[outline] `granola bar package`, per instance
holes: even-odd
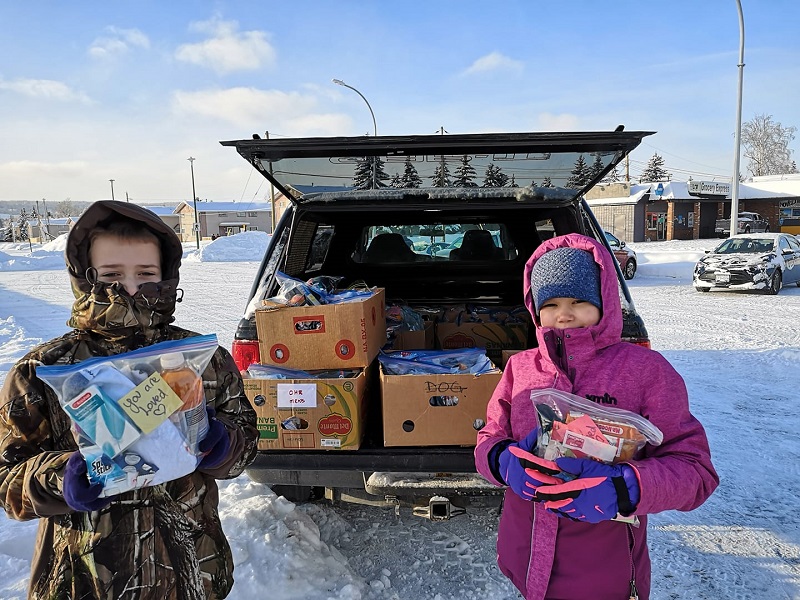
[[[627,410],[599,405],[578,396],[555,389],[531,390],[530,397],[537,411],[539,433],[535,455],[550,460],[565,456],[579,458],[590,458],[611,464],[629,460],[648,443],[658,446],[663,440],[663,433],[654,425],[642,416]]]

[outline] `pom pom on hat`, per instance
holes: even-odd
[[[547,301],[555,297],[574,298],[588,302],[602,310],[602,304],[600,292],[600,274],[598,266],[589,252],[571,247],[562,247],[546,252],[534,263],[531,273],[531,292],[536,315],[539,315],[540,307]]]

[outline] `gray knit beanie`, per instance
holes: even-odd
[[[602,304],[600,292],[600,275],[598,266],[589,252],[571,247],[562,247],[546,252],[534,263],[531,273],[531,293],[537,317],[541,306],[548,300],[558,297],[579,299],[591,303],[602,311]]]

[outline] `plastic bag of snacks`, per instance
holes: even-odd
[[[193,472],[201,456],[197,446],[209,431],[202,374],[218,346],[216,335],[205,335],[164,342],[126,353],[105,357],[97,357],[71,365],[38,366],[35,372],[56,394],[62,407],[72,421],[72,432],[86,461],[90,481],[103,484],[102,497],[112,496],[131,489],[163,483]]]
[[[663,441],[663,433],[643,416],[627,410],[601,405],[569,393],[553,389],[531,390],[530,398],[536,409],[539,432],[535,454],[550,461],[560,457],[591,458],[610,464],[629,460],[648,443],[657,446]]]
[[[470,373],[476,375],[498,371],[487,357],[483,348],[468,348],[459,350],[418,350],[387,352],[380,351],[378,359],[386,373],[393,375],[416,374],[463,374]]]

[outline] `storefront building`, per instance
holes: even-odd
[[[638,184],[620,183],[600,184],[586,194],[586,199],[602,227],[622,239],[635,242],[648,241],[702,239],[715,237],[714,228],[717,219],[730,218],[731,204],[731,186],[728,182],[690,180],[686,182],[672,181]],[[739,184],[739,210],[759,213],[770,222],[770,231],[779,232],[800,233],[800,173],[791,175],[756,177]]]

